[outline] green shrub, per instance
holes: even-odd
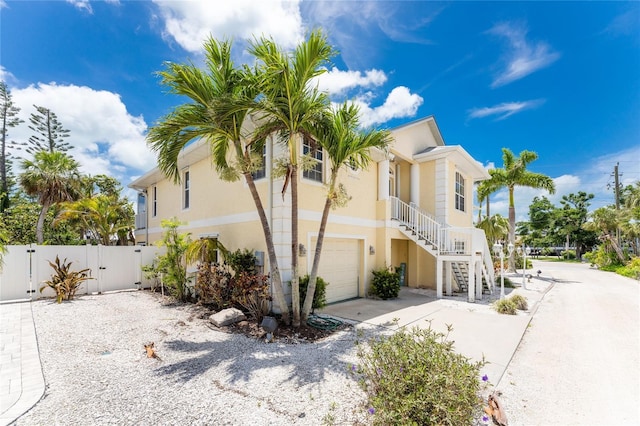
[[[228,253],[225,260],[227,264],[231,267],[235,274],[246,273],[252,275],[256,273],[256,257],[253,251],[246,249],[240,249]]]
[[[515,304],[516,308],[516,309],[524,311],[528,309],[528,305],[527,300],[524,296],[517,294],[512,296],[511,296],[510,300]]]
[[[397,298],[400,290],[400,275],[398,269],[395,267],[393,272],[386,268],[378,270],[372,270],[373,278],[370,291],[371,295],[378,297],[384,300],[388,299]]]
[[[618,266],[614,272],[627,277],[636,279],[640,279],[640,257],[634,257],[624,266]]]
[[[506,277],[504,277],[504,288],[515,288],[515,286],[513,282],[510,278]],[[496,274],[495,279],[495,285],[499,288],[501,284],[501,278],[500,274]]]
[[[78,271],[71,271],[72,262],[67,262],[66,257],[61,264],[59,257],[56,255],[55,263],[50,261],[48,263],[53,268],[54,272],[50,280],[43,281],[44,285],[39,288],[40,293],[47,287],[51,288],[55,291],[57,304],[65,300],[72,300],[80,286],[85,280],[94,279],[89,276],[90,269],[88,268]]]
[[[523,257],[519,256],[517,256],[515,260],[515,265],[516,269],[523,269],[524,259]],[[526,269],[531,269],[533,268],[533,264],[530,257],[528,255],[527,257],[527,265]]]
[[[607,248],[604,244],[601,245],[595,250],[584,256],[589,260],[591,264],[596,266],[600,269],[605,270],[610,270],[615,271],[618,266],[622,266],[619,259],[617,255],[614,250]]]
[[[391,336],[375,338],[367,344],[359,344],[357,352],[360,364],[351,368],[352,373],[358,377],[360,384],[368,396],[369,412],[375,425],[471,425],[481,404],[478,394],[480,389],[479,370],[484,364],[483,362],[471,363],[469,359],[454,352],[452,348],[453,342],[447,340],[446,336],[430,329],[420,329],[416,327],[411,329],[402,328]]]
[[[161,225],[164,231],[159,246],[166,246],[166,253],[158,258],[158,263],[157,268],[162,274],[162,283],[168,287],[172,296],[181,301],[186,301],[190,299],[190,292],[186,272],[186,263],[185,254],[190,243],[190,237],[188,233],[178,233],[178,228],[181,224],[176,217],[168,220],[162,220]]]
[[[541,252],[542,256],[555,256],[556,254],[555,249],[548,247],[544,247]]]
[[[516,303],[510,298],[504,298],[506,299],[501,299],[494,302],[493,306],[496,311],[501,314],[516,315],[517,311]]]
[[[320,277],[317,277],[316,284],[312,306],[312,311],[316,309],[323,309],[326,305],[326,286],[329,284]],[[310,276],[306,275],[299,279],[300,305],[301,310],[305,300]]]
[[[576,258],[576,254],[575,250],[565,250],[561,252],[561,254],[562,258],[566,260],[575,260]]]

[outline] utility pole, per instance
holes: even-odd
[[[614,167],[614,181],[615,187],[614,186],[615,201],[615,205],[616,211],[618,214],[620,207],[620,197],[619,174],[619,162]],[[619,247],[620,245],[620,230],[619,225],[616,230],[616,241]]]

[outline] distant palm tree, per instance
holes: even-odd
[[[489,217],[486,217],[477,223],[476,227],[483,230],[488,241],[489,247],[492,247],[496,242],[504,240],[508,237],[510,227],[508,219],[498,214],[496,214]]]
[[[302,321],[306,320],[312,308],[322,247],[330,209],[340,204],[344,199],[341,195],[341,186],[338,186],[338,175],[341,169],[348,167],[354,169],[366,169],[370,161],[370,151],[375,148],[386,150],[391,139],[390,132],[383,130],[371,130],[363,131],[359,129],[358,107],[353,104],[345,103],[336,110],[327,114],[322,126],[315,131],[319,143],[327,153],[331,163],[331,169],[326,197],[316,244],[313,262],[302,312]]]
[[[502,148],[503,156],[503,168],[496,168],[489,170],[491,178],[483,183],[486,187],[484,193],[488,196],[492,193],[502,188],[507,188],[509,195],[509,242],[515,246],[515,222],[516,216],[515,211],[514,192],[515,186],[521,186],[546,190],[551,194],[555,193],[555,186],[553,180],[549,177],[543,174],[531,172],[527,170],[527,166],[539,157],[535,152],[525,150],[519,153],[519,157],[515,157],[512,151],[507,148]],[[515,251],[509,258],[508,269],[514,272],[515,268]]]
[[[291,254],[292,276],[291,280],[292,294],[293,326],[297,328],[300,324],[300,313],[298,259],[298,176],[300,136],[313,139],[312,129],[322,118],[329,105],[328,96],[319,90],[312,80],[325,71],[329,60],[335,53],[325,37],[320,31],[313,31],[307,40],[299,44],[292,53],[286,52],[271,39],[263,37],[252,44],[249,50],[259,61],[260,91],[263,96],[258,105],[262,134],[278,133],[288,149],[289,156],[283,194],[291,184]]]
[[[55,219],[54,224],[61,220],[76,220],[82,224],[81,228],[91,233],[102,245],[111,245],[119,240],[116,237],[124,231],[126,233],[134,227],[134,218],[132,209],[128,201],[124,199],[118,199],[117,197],[100,194],[89,198],[84,198],[77,201],[62,203],[62,209]]]
[[[78,197],[81,187],[81,180],[79,170],[79,165],[74,159],[63,152],[57,151],[40,151],[35,153],[33,160],[22,160],[22,167],[23,171],[19,178],[20,185],[28,195],[37,197],[38,201],[42,207],[37,221],[36,234],[37,243],[42,244],[44,240],[43,234],[44,222],[47,212],[52,205],[66,201],[73,201]]]

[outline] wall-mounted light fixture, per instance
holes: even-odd
[[[374,246],[370,245],[369,247],[369,251],[370,255],[374,255],[375,254],[375,250]]]
[[[301,243],[299,245],[299,256],[303,257],[306,256],[307,251],[306,250],[305,246]]]

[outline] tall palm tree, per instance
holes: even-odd
[[[293,325],[297,327],[300,323],[299,283],[298,270],[298,176],[300,136],[313,139],[312,129],[322,118],[329,105],[328,96],[313,85],[313,79],[325,71],[325,67],[334,53],[325,36],[319,31],[313,31],[305,42],[300,43],[294,51],[290,53],[283,50],[271,39],[263,37],[253,42],[249,50],[259,61],[260,75],[259,84],[262,97],[259,102],[259,114],[262,134],[278,133],[288,149],[287,171],[283,190],[285,194],[289,183],[291,187],[291,258],[292,276],[291,280],[292,294]]]
[[[79,164],[71,157],[63,152],[57,151],[39,151],[34,156],[33,160],[22,160],[22,167],[23,171],[19,178],[20,185],[28,195],[37,197],[38,201],[42,207],[37,221],[36,234],[37,244],[43,244],[43,235],[44,221],[49,208],[54,204],[66,201],[73,201],[80,193],[81,180],[79,170]]]
[[[503,168],[496,168],[489,170],[491,178],[486,181],[486,185],[485,192],[487,196],[492,193],[502,188],[507,188],[509,195],[509,242],[515,246],[515,222],[516,216],[515,211],[514,192],[515,186],[521,186],[546,190],[551,194],[555,193],[555,186],[553,180],[544,174],[536,173],[527,170],[527,166],[539,157],[535,152],[525,150],[520,152],[519,157],[515,157],[512,151],[507,148],[502,148],[503,156]],[[509,258],[508,269],[514,272],[515,268],[515,251]]]
[[[236,68],[231,58],[231,43],[227,41],[219,42],[210,37],[204,44],[207,71],[203,71],[191,64],[166,63],[166,70],[159,72],[163,84],[169,88],[170,93],[189,98],[190,102],[178,106],[149,130],[146,143],[158,154],[159,167],[165,175],[177,182],[180,178],[178,159],[180,151],[190,142],[200,139],[208,141],[212,154],[212,161],[221,178],[232,182],[243,176],[252,195],[262,226],[270,264],[270,273],[275,301],[279,307],[285,324],[289,322],[289,311],[284,294],[273,238],[265,210],[254,182],[252,173],[256,168],[255,154],[262,151],[265,137],[255,133],[249,135],[243,134],[243,127],[253,105],[253,101],[259,94],[255,79],[256,73],[247,68]],[[235,164],[230,164],[229,157],[234,159]]]
[[[54,224],[61,220],[75,220],[81,222],[83,230],[88,231],[103,245],[111,245],[113,238],[123,231],[128,231],[132,229],[134,225],[134,220],[133,211],[129,202],[124,199],[118,199],[117,197],[101,194],[88,198],[83,198],[77,201],[63,203],[62,208],[55,219]]]
[[[328,184],[328,189],[318,233],[313,262],[304,303],[301,315],[305,322],[312,308],[322,247],[330,210],[333,207],[339,206],[344,197],[342,197],[343,188],[337,184],[339,171],[345,167],[349,167],[353,169],[366,169],[370,161],[370,152],[372,148],[386,149],[391,139],[390,133],[385,130],[375,130],[359,131],[359,108],[353,104],[344,103],[336,110],[328,113],[325,120],[315,133],[322,148],[326,151],[331,162],[331,169]]]

